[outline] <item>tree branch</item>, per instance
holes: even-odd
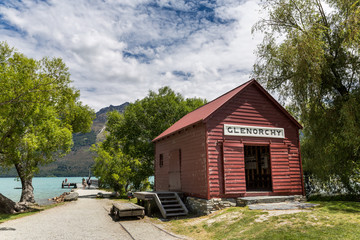
[[[303,31],[304,28],[305,30],[304,23],[301,10],[300,10],[295,1],[291,0],[291,1],[299,13],[301,25],[302,25],[301,31]],[[296,21],[294,18],[295,22],[296,22]]]

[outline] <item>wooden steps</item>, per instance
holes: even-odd
[[[186,207],[176,192],[159,192],[155,193],[155,200],[159,208],[161,213],[164,218],[178,216],[183,216],[188,214],[188,211]]]

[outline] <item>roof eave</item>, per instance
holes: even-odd
[[[171,132],[163,136],[154,138],[152,141],[154,143],[170,136],[174,134],[178,133],[191,126],[196,125],[200,123],[203,123],[204,121],[204,119],[202,119],[198,121],[191,124],[185,126],[173,132]]]

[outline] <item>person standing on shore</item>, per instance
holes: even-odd
[[[86,182],[84,177],[82,180],[83,189],[87,188],[86,187]]]
[[[87,181],[88,187],[90,190],[91,181],[90,177],[91,179],[90,175]]]

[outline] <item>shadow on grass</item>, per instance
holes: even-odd
[[[356,202],[360,202],[360,195],[354,194],[345,194],[327,195],[315,194],[307,197],[308,201],[345,201]]]
[[[0,223],[4,222],[8,220],[10,220],[13,215],[17,215],[15,214],[6,214],[0,213]]]
[[[356,213],[360,213],[360,202],[350,202],[334,201],[330,201],[328,202],[318,202],[316,203],[320,203],[321,207],[322,207],[330,212],[335,212],[352,213],[350,214]]]

